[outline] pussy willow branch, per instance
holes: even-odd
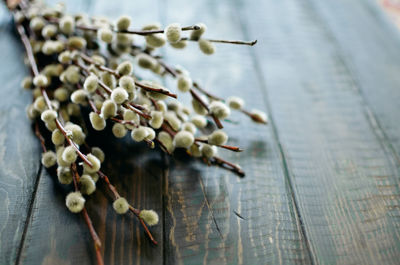
[[[163,33],[166,32],[162,29],[158,30],[124,30],[122,31],[112,28],[113,31],[117,33],[121,33],[139,35],[145,36],[159,33]],[[232,44],[239,45],[243,45],[254,46],[257,42],[257,40],[249,41],[233,40],[211,39],[205,39],[205,40],[216,43]],[[75,26],[82,30],[97,31],[100,29],[97,27],[81,25],[79,25]],[[198,30],[201,28],[197,25],[191,25],[193,26],[182,27],[181,30],[183,31],[187,31]],[[55,18],[45,18],[51,23],[57,24],[59,23],[59,19]],[[195,42],[199,40],[197,39],[192,39],[185,37],[180,40],[184,41],[188,40],[189,41],[193,41]]]
[[[116,33],[123,33],[127,34],[140,35],[144,36],[149,35],[160,33],[164,33],[164,30],[117,30],[113,28],[112,30]],[[100,29],[97,27],[81,25],[76,25],[76,28],[83,30],[93,31],[97,31]],[[183,27],[180,29],[183,31],[187,31],[198,30],[201,28],[197,25],[191,25],[193,26],[189,26]],[[50,17],[44,17],[51,23],[56,24],[60,23],[58,18]]]
[[[26,51],[29,60],[30,66],[35,77],[39,75],[39,73],[36,61],[33,54],[32,47],[28,38],[26,34],[25,30],[23,26],[19,24],[16,25],[16,26]],[[93,167],[91,163],[86,157],[79,149],[73,141],[68,136],[65,129],[57,118],[56,117],[55,122],[57,127],[62,133],[68,142],[76,151],[79,156],[85,163],[91,167]],[[41,87],[41,93],[45,100],[47,107],[51,110],[53,109],[45,88]]]
[[[147,226],[143,220],[139,215],[140,214],[140,210],[133,207],[134,206],[129,205],[129,210],[138,218],[146,233],[152,242],[156,245],[158,244],[156,240],[155,240]],[[99,171],[98,172],[99,176],[106,182],[107,186],[114,196],[114,199],[117,199],[121,197],[116,188],[111,183],[109,179],[103,172]]]
[[[167,90],[160,88],[154,88],[146,85],[140,82],[135,80],[135,85],[147,91],[152,92],[158,93],[166,95],[170,97],[177,98],[177,95],[172,93]],[[97,68],[103,71],[106,71],[115,76],[116,78],[120,78],[121,77],[116,71],[105,66],[103,66],[95,62],[87,55],[83,53],[80,53],[82,59],[88,63],[95,65]]]
[[[94,245],[96,253],[97,264],[100,265],[104,265],[104,262],[101,253],[101,247],[102,245],[97,233],[94,228],[90,217],[86,209],[86,207],[83,207],[82,212],[85,222],[86,223],[88,227],[92,238],[94,242]],[[79,187],[78,184],[80,176],[79,175],[77,169],[75,161],[71,166],[71,168],[73,172],[72,177],[73,175],[73,181],[75,189],[75,191],[79,191]]]
[[[226,101],[222,98],[214,95],[201,87],[197,82],[193,82],[193,87],[200,92],[206,96],[210,99],[216,100],[224,102]],[[156,57],[150,54],[149,55],[151,56],[156,59],[165,70],[167,73],[171,74],[172,77],[176,78],[178,74],[175,69],[170,66],[160,59],[155,58]],[[260,123],[267,124],[267,122],[260,119],[258,115],[256,115],[245,109],[240,109],[239,111],[248,116],[254,121]],[[198,96],[195,98],[199,98],[199,103],[203,105],[204,107],[203,103],[206,104],[202,101],[200,101],[202,99]],[[190,92],[194,91],[195,90],[191,89]]]
[[[97,264],[100,265],[104,265],[103,259],[101,253],[101,247],[102,245],[97,233],[94,228],[90,217],[85,207],[84,207],[82,211],[82,214],[86,224],[87,224],[90,233],[94,244],[96,255]],[[45,145],[45,140],[41,133],[40,132],[39,127],[39,123],[35,121],[35,133],[36,135],[39,139],[40,140],[43,151],[44,152],[48,151]],[[78,185],[79,177],[79,176],[76,169],[76,165],[74,162],[71,167],[73,171],[73,179],[75,190],[78,191],[79,189]]]
[[[126,108],[128,108],[135,112],[139,115],[146,119],[151,119],[151,116],[145,113],[138,108],[136,107],[138,106],[137,104],[129,103],[130,104],[125,103],[122,105]],[[88,66],[86,66],[79,62],[75,62],[76,65],[83,70],[83,74],[87,77],[90,73],[87,67]],[[111,89],[100,80],[98,80],[98,83],[104,90],[108,95],[111,95],[112,91]],[[97,90],[96,92],[101,95],[101,93]],[[144,109],[141,105],[140,108]],[[109,70],[113,71],[112,69]],[[103,98],[105,97],[103,96],[102,96]]]

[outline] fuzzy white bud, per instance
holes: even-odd
[[[215,47],[213,43],[208,40],[202,39],[201,38],[198,42],[199,47],[202,52],[207,55],[212,55],[215,51]]]
[[[161,33],[158,33],[154,34],[148,35],[145,37],[147,45],[154,48],[158,48],[163,46],[166,42],[166,39],[164,34]]]
[[[195,112],[200,115],[205,115],[209,112],[207,110],[197,99],[193,98],[191,102],[192,103],[192,107]]]
[[[21,87],[25,89],[30,89],[32,86],[32,78],[29,76],[25,77],[21,82]]]
[[[163,113],[159,111],[152,111],[151,113],[151,117],[152,117],[149,123],[154,129],[159,129],[163,123],[164,117],[163,118]]]
[[[200,149],[199,145],[198,145],[194,143],[194,145],[193,143],[189,150],[190,154],[194,157],[201,157],[202,155],[202,151],[201,153]]]
[[[33,84],[38,87],[47,87],[49,85],[49,81],[47,77],[45,75],[41,74],[38,74],[40,75],[35,76],[33,80]]]
[[[208,136],[208,143],[214,145],[223,145],[227,142],[228,138],[228,136],[224,131],[220,130],[216,130]]]
[[[184,49],[187,45],[187,41],[185,40],[181,40],[175,43],[170,43],[171,46],[176,49]]]
[[[228,106],[232,109],[239,110],[240,108],[241,110],[244,105],[244,100],[242,98],[234,96],[230,96],[232,97],[228,97],[227,102]]]
[[[202,144],[201,148],[200,146],[200,151],[201,151],[203,156],[209,158],[210,158],[216,155],[217,153],[217,148],[218,147],[207,144]]]
[[[167,150],[168,152],[172,153],[175,147],[173,144],[173,140],[171,136],[166,132],[164,131],[160,131],[157,137],[157,138],[164,146]]]
[[[57,117],[57,113],[56,111],[47,109],[48,110],[44,110],[41,115],[41,120],[45,122],[49,122],[54,121]]]
[[[75,29],[75,22],[73,17],[71,16],[65,16],[61,18],[59,22],[59,27],[62,33],[63,33],[67,35],[73,34],[72,33]]]
[[[86,78],[84,84],[84,88],[87,92],[92,93],[93,93],[97,90],[98,84],[98,77],[92,74]]]
[[[69,51],[65,51],[61,53],[60,53],[58,57],[58,61],[63,64],[68,64],[71,60],[71,52]]]
[[[37,32],[38,31],[43,30],[41,29],[45,26],[45,22],[42,17],[35,17],[31,19],[29,25],[32,30]]]
[[[147,225],[152,226],[157,225],[159,221],[159,217],[157,213],[153,210],[141,210],[139,216]]]
[[[101,75],[101,79],[103,83],[107,86],[112,89],[114,89],[116,85],[116,80],[114,76],[114,75],[111,74],[107,72],[103,72]]]
[[[173,24],[168,25],[165,30],[165,34],[167,39],[170,43],[174,43],[178,42],[181,38],[181,32],[182,32],[180,24],[176,23],[171,23]]]
[[[129,16],[123,15],[125,16],[120,16],[117,20],[115,24],[117,30],[122,31],[128,30],[129,27],[131,22],[131,18]]]
[[[133,92],[135,88],[135,84],[134,79],[130,76],[122,76],[119,80],[118,82],[120,87],[124,88],[127,92]]]
[[[139,126],[139,127],[132,130],[131,135],[132,139],[137,142],[143,141],[149,134],[149,131],[143,126]]]
[[[94,173],[100,170],[101,164],[100,160],[97,157],[90,153],[86,157],[88,161],[92,164],[92,167],[91,167],[85,163],[83,165],[85,171],[89,173]]]
[[[76,104],[85,104],[86,102],[86,92],[82,89],[81,89],[74,91],[71,95],[71,101]]]
[[[252,110],[251,113],[251,117],[253,121],[260,123],[264,123],[264,124],[268,122],[268,118],[266,114],[266,113],[263,112],[258,110]]]
[[[176,131],[181,127],[181,121],[179,120],[174,112],[169,111],[164,114],[164,120],[166,120],[171,127]]]
[[[184,75],[179,75],[178,79],[177,80],[177,85],[178,89],[182,92],[188,92],[193,85],[192,79],[188,76]]]
[[[81,193],[79,192],[72,192],[68,194],[66,198],[66,205],[69,210],[74,213],[77,213],[83,210],[85,204],[85,200]]]
[[[54,36],[57,32],[57,30],[58,30],[56,26],[51,24],[47,24],[49,25],[44,26],[42,29],[41,33],[44,38],[50,38]]]
[[[115,123],[112,128],[113,135],[118,138],[122,138],[126,135],[127,131],[126,127],[122,124],[118,123]]]
[[[71,171],[69,167],[63,167],[59,166],[58,168],[57,166],[57,175],[58,179],[61,184],[67,185],[71,183],[72,183],[73,179]]]
[[[147,69],[151,69],[154,68],[157,63],[156,59],[155,59],[151,56],[145,53],[141,53],[136,56],[138,65],[143,68]]]
[[[117,107],[113,100],[105,100],[103,104],[101,110],[101,116],[105,119],[109,119],[107,118],[113,117],[116,115]]]
[[[33,105],[34,109],[41,113],[42,112],[47,108],[46,102],[45,101],[43,97],[44,96],[40,96],[36,98]]]
[[[96,185],[95,182],[90,175],[85,174],[81,176],[81,177],[79,180],[80,187],[80,191],[84,194],[89,195],[93,193],[96,189]]]
[[[227,118],[230,114],[230,109],[223,103],[219,101],[213,101],[209,106],[210,112],[214,114],[217,118],[222,119],[223,119]]]
[[[192,117],[191,122],[198,128],[204,128],[207,124],[207,120],[204,116],[198,115],[196,115]]]
[[[115,211],[119,214],[125,214],[129,209],[129,205],[127,201],[124,197],[121,197],[117,199],[113,202],[113,207]]]
[[[77,158],[77,154],[76,151],[73,146],[69,146],[65,148],[62,154],[62,160],[70,164],[75,162]]]
[[[125,102],[128,98],[128,92],[124,89],[120,87],[118,87],[114,89],[111,94],[111,99],[117,104],[121,104]]]
[[[113,32],[108,28],[102,27],[104,28],[100,28],[97,33],[98,39],[106,43],[111,43],[113,39]]]
[[[117,74],[124,75],[130,75],[132,72],[133,68],[132,63],[128,61],[125,61],[118,65],[118,66],[116,70],[119,73]]]
[[[187,131],[179,131],[175,136],[173,142],[175,147],[189,148],[194,142],[194,138],[193,134]]]
[[[182,129],[182,130],[187,131],[193,134],[194,135],[196,133],[197,129],[195,125],[191,122],[185,122],[184,124],[183,122]]]
[[[199,28],[200,26],[200,29],[191,31],[190,38],[192,40],[199,40],[199,39],[204,33],[207,29],[207,26],[203,23],[198,23],[196,24]]]
[[[105,155],[103,151],[98,147],[92,147],[91,152],[91,153],[99,159],[101,163],[104,162],[105,158]]]
[[[56,145],[60,145],[64,144],[65,140],[65,138],[61,131],[58,129],[54,129],[56,130],[53,130],[51,138],[53,144]]]
[[[48,151],[44,153],[43,152],[41,161],[44,167],[45,166],[47,168],[54,166],[56,164],[57,160],[56,154],[52,151]]]
[[[94,112],[92,112],[89,114],[89,118],[92,126],[95,130],[99,131],[103,130],[106,126],[106,122],[105,122],[104,118],[100,117],[100,115]]]

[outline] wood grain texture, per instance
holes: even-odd
[[[95,264],[95,255],[92,240],[82,217],[71,213],[65,207],[65,195],[74,188],[58,184],[53,171],[43,170],[28,228],[19,260],[19,264]],[[114,138],[109,127],[106,136],[97,132],[90,131],[89,146],[96,142],[106,152],[106,160],[102,167],[103,172],[107,174],[122,196],[126,197],[136,208],[153,209],[159,213],[162,221],[162,192],[163,160],[159,151],[150,151],[146,145],[133,143],[129,136],[122,141]],[[88,212],[99,235],[103,246],[102,250],[105,264],[161,264],[163,260],[163,227],[162,223],[150,230],[160,245],[152,246],[136,218],[129,214],[122,216],[117,215],[112,208],[112,197],[106,190],[106,186],[99,181],[96,193],[88,198],[86,203]],[[79,12],[86,11],[92,14],[105,15],[114,18],[122,14],[135,14],[135,22],[138,28],[145,22],[157,20],[158,13],[156,8],[152,7],[153,12],[148,13],[148,8],[152,6],[151,2],[131,5],[129,1],[122,2],[118,5],[111,5],[106,1],[87,2],[75,1],[68,3],[68,7],[71,12]],[[18,68],[23,68],[20,62]],[[25,133],[31,136],[31,131]]]
[[[379,132],[371,121],[353,74],[344,62],[344,54],[337,46],[329,30],[316,14],[318,13],[308,1],[280,1],[239,1],[238,11],[245,20],[243,29],[250,36],[262,31],[259,46],[255,47],[254,61],[261,66],[262,72],[258,75],[265,83],[265,88],[272,110],[272,114],[286,158],[296,200],[310,246],[313,262],[319,264],[398,264],[400,249],[399,224],[400,213],[399,202],[399,173],[396,159],[379,136]],[[359,46],[364,52],[369,53],[365,46]],[[319,5],[324,5],[331,1],[323,1]],[[333,16],[338,14],[334,10],[330,10]],[[381,90],[391,89],[382,85]],[[358,32],[354,32],[353,38],[357,38]],[[390,61],[392,65],[399,61]]]
[[[167,264],[301,264],[310,262],[305,241],[301,234],[297,217],[294,211],[289,185],[285,180],[282,159],[272,132],[271,127],[254,124],[240,113],[234,112],[230,119],[240,123],[237,125],[224,123],[231,137],[229,144],[241,146],[245,151],[241,153],[221,152],[221,156],[241,165],[247,174],[246,178],[239,178],[234,174],[215,167],[205,167],[204,163],[177,158],[171,167],[167,181],[168,185],[166,196],[166,237],[165,241]],[[165,50],[169,60],[181,65],[186,66],[194,80],[201,80],[201,85],[219,96],[224,96],[233,94],[243,97],[248,104],[249,109],[257,108],[266,111],[266,104],[263,98],[260,84],[257,80],[255,67],[251,60],[250,47],[226,45],[216,45],[216,53],[212,56],[207,56],[201,53],[196,43],[188,43],[188,47],[180,53],[169,47]],[[164,1],[166,13],[164,20],[165,24],[177,21],[186,25],[202,21],[209,26],[205,37],[213,38],[244,39],[238,19],[235,15],[231,1],[197,1],[191,2],[176,0]],[[261,33],[254,33],[252,37],[257,38]],[[176,85],[171,80],[170,87]],[[240,214],[244,219],[237,216],[235,212]]]
[[[23,64],[23,50],[20,48],[18,39],[14,38],[9,23],[10,16],[1,9],[0,40],[1,59],[0,62],[0,80],[2,80],[2,85],[0,91],[1,104],[0,105],[0,264],[11,264],[16,258],[24,232],[25,223],[29,214],[40,167],[40,153],[39,145],[35,137],[32,133],[29,121],[25,114],[26,105],[30,103],[30,93],[22,90],[20,87],[20,80],[29,73]]]
[[[398,114],[400,107],[400,92],[399,88],[400,80],[400,54],[399,50],[400,42],[400,35],[398,29],[383,12],[375,1],[368,0],[366,1],[329,1],[323,5],[318,1],[311,1],[315,7],[322,21],[327,25],[334,41],[343,53],[343,59],[353,75],[354,81],[361,94],[365,99],[373,114],[371,118],[381,133],[381,137],[395,154],[396,158],[400,163],[400,119]]]

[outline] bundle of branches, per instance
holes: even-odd
[[[207,28],[203,23],[184,27],[177,23],[170,24],[163,30],[159,24],[144,25],[141,30],[132,30],[130,16],[123,16],[112,22],[105,18],[66,14],[64,6],[60,4],[53,7],[46,6],[42,2],[10,1],[9,6],[14,15],[15,25],[25,49],[32,74],[22,81],[22,86],[33,93],[33,103],[27,107],[28,117],[35,123],[35,131],[43,147],[42,163],[46,168],[57,167],[57,176],[60,183],[67,185],[73,183],[74,190],[66,196],[66,206],[72,213],[82,213],[94,241],[98,264],[103,264],[100,250],[101,244],[90,218],[85,208],[85,196],[92,194],[96,189],[96,183],[99,179],[105,182],[114,198],[113,207],[118,214],[132,213],[137,217],[151,241],[157,245],[147,226],[158,224],[158,214],[152,210],[140,210],[132,206],[125,198],[121,197],[107,175],[101,171],[101,164],[104,160],[105,155],[99,147],[92,147],[87,144],[88,126],[100,132],[110,125],[115,137],[122,138],[129,133],[133,141],[147,143],[151,149],[157,146],[170,155],[177,149],[186,149],[188,155],[200,159],[208,164],[217,164],[228,168],[239,174],[244,175],[240,167],[217,156],[218,147],[237,152],[242,151],[238,147],[227,145],[228,135],[222,130],[223,126],[222,121],[227,119],[232,110],[240,111],[258,123],[267,123],[266,115],[258,110],[250,111],[244,109],[244,102],[240,97],[231,96],[225,100],[206,91],[193,81],[187,71],[167,64],[154,52],[167,43],[175,49],[182,49],[191,44],[198,45],[202,53],[209,55],[215,52],[215,43],[223,43],[243,45],[254,45],[256,41],[251,42],[208,39],[203,37]],[[186,106],[178,100],[176,94],[153,80],[142,80],[133,71],[137,67],[144,68],[160,77],[171,76],[176,80],[176,90],[182,93],[188,93],[192,96],[191,106]],[[133,45],[133,36],[145,39],[143,46]],[[47,129],[50,133],[47,140],[41,132]],[[85,113],[89,113],[89,119],[81,119]]]

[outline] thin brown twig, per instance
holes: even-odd
[[[225,145],[215,145],[215,146],[226,149],[232,151],[237,152],[241,152],[244,150],[240,148],[235,146]],[[195,138],[195,141],[198,142],[209,144],[208,140],[205,139]]]
[[[97,264],[100,265],[104,265],[104,262],[101,253],[101,247],[102,245],[98,235],[94,227],[90,217],[86,209],[86,207],[85,206],[82,210],[82,215],[89,229],[92,239],[94,242],[94,246],[96,253]],[[80,177],[77,170],[76,163],[71,164],[71,168],[73,172],[73,179],[75,190],[75,191],[79,191],[78,183]]]
[[[227,166],[231,169],[236,173],[240,175],[241,176],[245,176],[245,172],[241,169],[241,167],[223,159],[219,157],[215,156],[214,155],[212,163],[217,164],[223,166]]]
[[[43,150],[43,152],[47,152],[47,149],[45,145],[45,140],[41,133],[40,134],[39,124],[36,120],[35,125],[35,133],[38,138],[40,141],[41,146]]]
[[[257,42],[257,40],[249,41],[231,40],[212,39],[211,39],[203,39],[210,42],[219,43],[229,44],[242,45],[254,46]],[[185,41],[185,40],[192,41],[198,41],[198,39],[183,38],[180,40]]]
[[[146,233],[149,237],[152,242],[156,245],[158,244],[156,240],[155,240],[147,226],[143,220],[139,215],[140,215],[140,210],[133,207],[134,206],[129,205],[129,210],[138,218]],[[107,186],[114,196],[114,199],[117,199],[121,197],[117,190],[116,190],[115,186],[112,185],[108,178],[103,172],[99,171],[97,172],[99,175],[105,182],[106,182]]]
[[[214,114],[210,112],[210,110],[208,106],[201,98],[197,93],[196,91],[191,88],[189,90],[193,98],[199,102],[208,112],[213,119],[218,128],[221,129],[223,128],[223,126],[221,122]]]

